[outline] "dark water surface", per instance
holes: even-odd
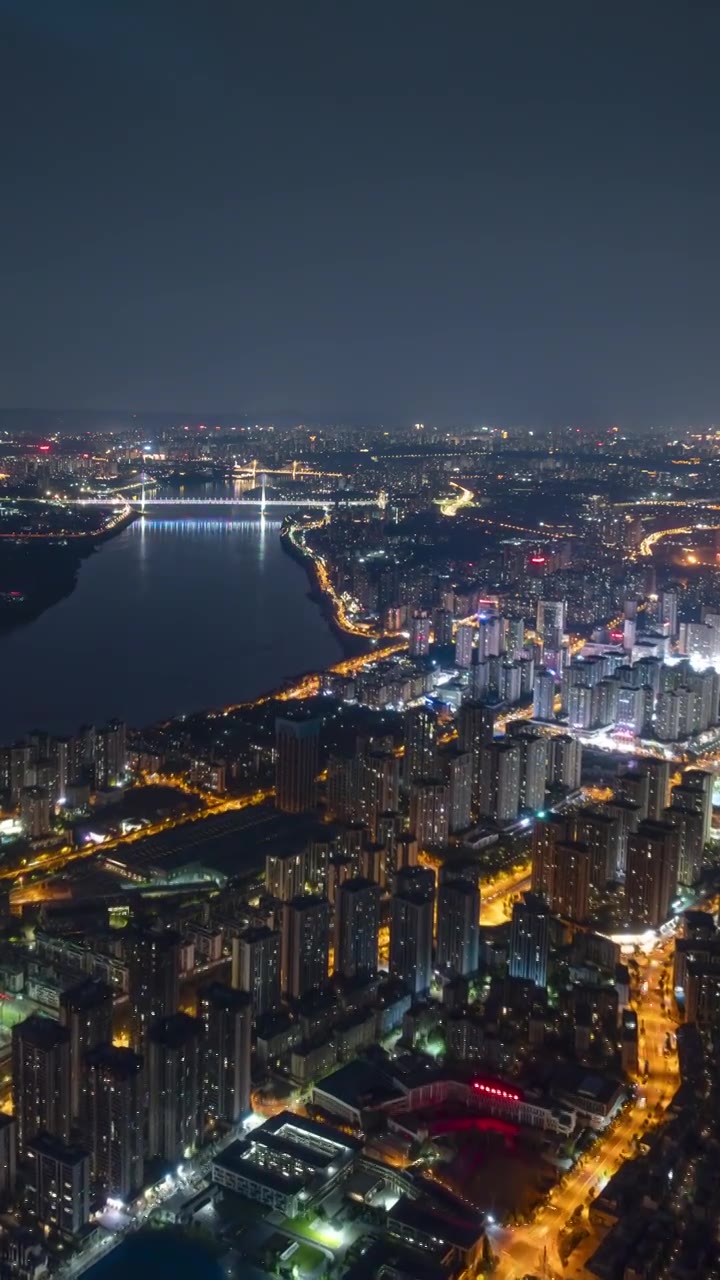
[[[341,648],[316,605],[308,599],[309,583],[304,570],[281,549],[278,508],[267,519],[246,508],[220,507],[169,508],[140,519],[83,563],[75,592],[28,625],[0,638],[0,742],[6,743],[37,726],[58,734],[72,733],[82,723],[100,723],[116,715],[135,727],[175,714],[249,699],[302,671],[321,668],[341,658]]]
[[[86,1273],[86,1280],[125,1280],[129,1277],[148,1280],[222,1280],[223,1272],[219,1264],[200,1243],[168,1230],[142,1231],[137,1237],[127,1239]]]

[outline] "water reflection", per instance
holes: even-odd
[[[240,531],[258,533],[262,542],[268,530],[278,532],[281,527],[281,521],[268,519],[261,513],[255,520],[211,519],[202,519],[192,516],[186,518],[168,519],[145,516],[130,528],[136,531],[140,530],[143,538],[147,532],[159,531],[176,533],[185,536],[191,536],[198,533],[217,533],[226,534]]]
[[[0,639],[0,659],[5,677],[0,709],[0,742],[8,742],[38,725],[57,733],[72,733],[83,722],[101,722],[115,714],[138,726],[177,713],[248,699],[299,672],[325,666],[341,657],[339,645],[308,595],[309,587],[304,570],[281,549],[280,520],[261,517],[234,519],[230,507],[226,518],[216,514],[140,519],[83,563],[75,592],[32,623]]]

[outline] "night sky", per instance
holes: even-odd
[[[715,0],[433,0],[0,0],[2,131],[0,405],[240,413],[402,424],[419,419],[437,423],[703,425],[718,421],[720,278],[720,4]]]

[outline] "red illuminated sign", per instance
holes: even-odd
[[[473,1081],[473,1088],[487,1095],[517,1102],[521,1101],[521,1095],[515,1091],[509,1090],[499,1085],[487,1083],[479,1081]]]

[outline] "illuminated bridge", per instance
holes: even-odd
[[[150,497],[143,495],[127,498],[115,496],[79,498],[74,500],[77,505],[114,506],[121,507],[125,506],[136,507],[143,510],[149,507],[169,506],[174,507],[186,506],[195,507],[222,506],[235,507],[246,506],[264,509],[268,507],[287,507],[291,508],[306,507],[329,509],[336,505],[359,507],[378,506],[383,505],[382,495],[373,497],[344,499],[340,495],[323,498],[297,497],[289,498],[266,498],[265,496],[249,498],[221,497]]]

